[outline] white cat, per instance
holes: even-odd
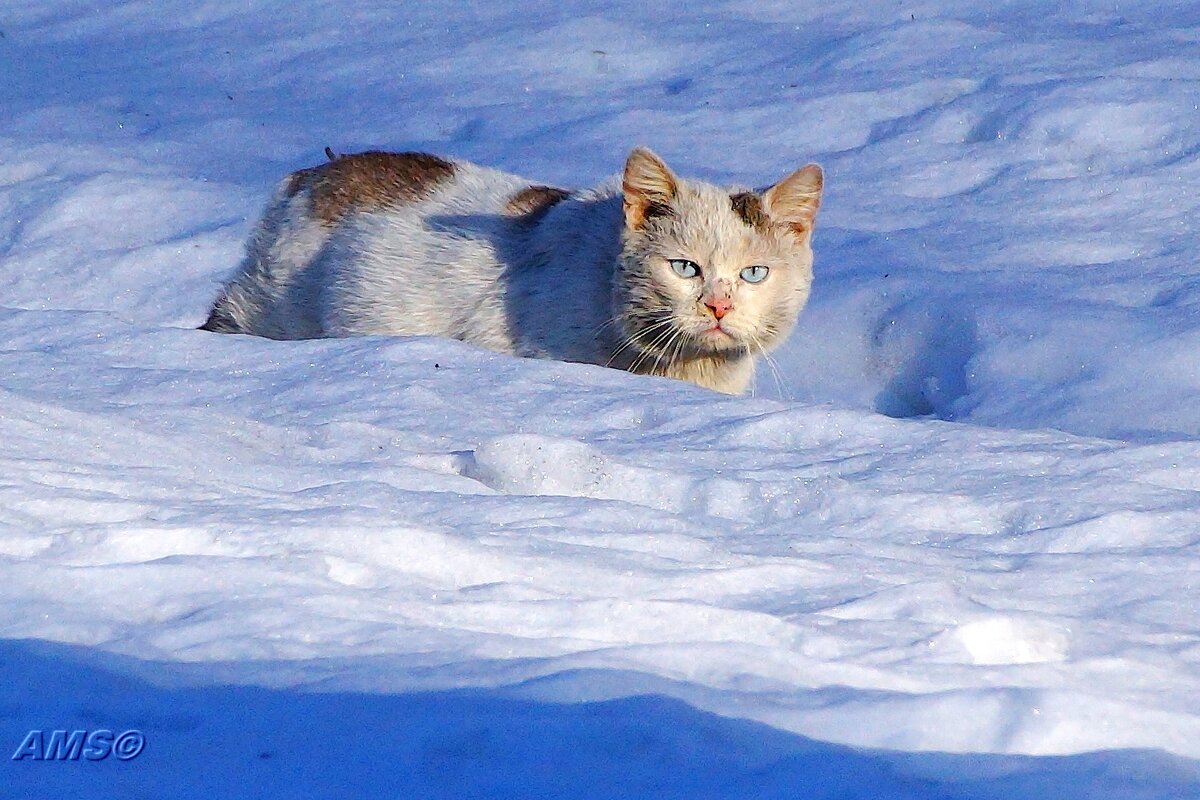
[[[821,168],[810,164],[761,193],[726,189],[678,177],[651,151],[639,147],[629,155],[621,183],[579,193],[552,188],[480,166],[416,153],[365,153],[334,158],[327,164],[293,173],[281,183],[248,245],[246,259],[214,305],[204,330],[287,339],[376,334],[448,336],[503,353],[590,363],[685,380],[729,394],[744,391],[753,376],[754,358],[785,339],[808,297],[812,276],[811,235],[823,185]]]

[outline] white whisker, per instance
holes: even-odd
[[[626,339],[611,355],[604,366],[611,366],[614,360],[625,350],[637,342],[639,338],[648,335],[659,327],[670,325],[670,320],[665,320],[653,324],[644,329],[637,331]]]
[[[638,368],[649,356],[653,354],[655,348],[663,341],[671,336],[678,329],[672,326],[658,336],[646,347],[641,355],[629,366],[629,371],[636,372]]]
[[[663,356],[668,354],[672,351],[672,347],[682,341],[684,330],[675,327],[673,337],[667,340],[656,359],[652,369],[653,374],[661,375],[665,375],[669,373],[673,362],[673,357],[668,359],[666,371],[659,372],[659,364]]]
[[[760,339],[752,334],[750,334],[753,343],[767,363],[770,370],[778,392],[780,399],[785,400],[791,399],[784,387],[781,374],[774,359],[770,355],[762,344]]]

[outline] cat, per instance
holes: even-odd
[[[447,336],[506,354],[595,364],[684,380],[725,393],[743,393],[753,378],[755,359],[785,339],[807,300],[812,279],[812,232],[824,182],[821,167],[810,163],[764,191],[732,190],[678,177],[656,154],[640,146],[629,154],[621,179],[591,190],[572,191],[541,185],[486,167],[427,154],[370,152],[331,157],[327,164],[294,172],[281,182],[248,243],[246,257],[213,306],[203,330],[290,339],[382,334]]]

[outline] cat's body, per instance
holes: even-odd
[[[290,175],[282,182],[249,243],[245,260],[214,306],[204,329],[285,339],[377,334],[447,336],[503,353],[597,364],[683,379],[724,392],[744,391],[752,376],[755,356],[786,336],[807,297],[811,278],[811,229],[820,194],[820,170],[810,165],[761,195],[677,179],[651,152],[638,149],[629,157],[622,183],[582,192],[565,192],[466,162],[451,162],[423,154],[363,153]]]

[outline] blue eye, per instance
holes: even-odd
[[[697,276],[700,272],[699,266],[690,260],[680,259],[669,260],[672,270],[678,275],[683,278],[692,278]]]
[[[768,276],[769,268],[765,266],[758,265],[744,268],[740,274],[741,279],[748,283],[760,283]]]

